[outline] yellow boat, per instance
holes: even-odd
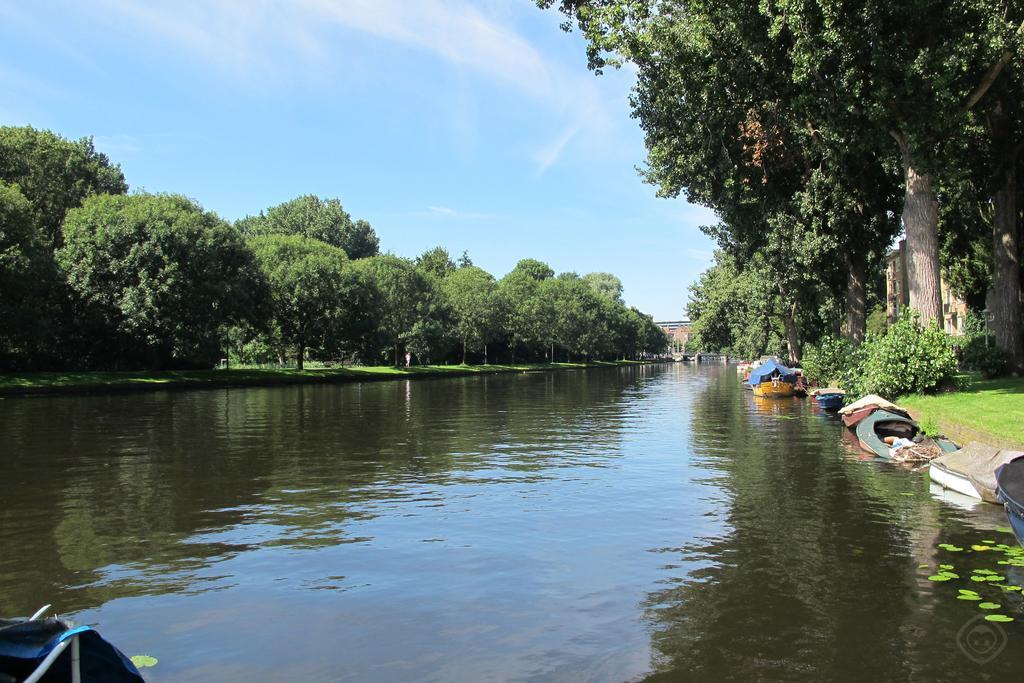
[[[753,395],[758,397],[773,398],[790,397],[794,395],[794,385],[785,381],[776,379],[774,380],[761,382],[752,386]]]

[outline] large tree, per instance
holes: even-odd
[[[226,326],[258,318],[266,292],[264,281],[241,235],[229,224],[184,197],[173,195],[95,195],[68,213],[63,226],[63,245],[55,255],[71,289],[76,317],[85,326],[83,354],[91,355],[93,363],[113,367],[190,367],[214,365],[222,349],[222,336]]]
[[[0,127],[0,181],[18,185],[22,194],[27,198],[33,207],[43,243],[52,250],[60,246],[62,238],[61,226],[68,211],[81,205],[87,197],[102,194],[123,194],[129,189],[120,168],[110,162],[106,155],[96,151],[91,138],[83,138],[76,141],[68,140],[48,130],[39,130],[29,127]]]
[[[431,309],[430,304],[434,290],[428,277],[416,267],[412,261],[387,254],[372,257],[353,262],[352,266],[362,279],[379,291],[379,323],[376,334],[382,346],[392,349],[394,364],[399,366],[401,347],[414,339],[418,324],[422,325],[428,318]],[[377,343],[370,341],[368,353],[374,353],[379,347]]]
[[[349,265],[344,250],[301,235],[269,235],[252,239],[250,245],[269,285],[271,322],[275,333],[283,345],[294,349],[298,370],[303,370],[307,349],[313,348],[327,355],[349,348],[372,329],[378,309],[377,294]]]
[[[890,156],[899,159],[904,183],[903,217],[910,254],[911,304],[929,318],[940,317],[936,179],[949,161],[943,146],[961,134],[969,112],[998,76],[1019,22],[1019,8],[1004,8],[995,0],[864,2],[854,11],[838,0],[781,0],[761,3],[695,0],[561,0],[561,9],[585,31],[591,65],[598,69],[616,60],[629,59],[639,68],[633,106],[647,135],[649,178],[670,196],[685,188],[690,199],[715,208],[734,231],[744,225],[732,215],[746,203],[765,215],[775,211],[768,195],[787,201],[794,195],[778,177],[796,171],[798,185],[806,184],[806,173],[819,166],[813,155],[841,170],[848,166],[836,153],[849,152],[854,162],[866,157],[873,167],[859,179],[842,172],[828,174],[850,196],[872,199],[830,204],[833,208],[847,206],[847,216],[833,217],[828,226],[848,253],[878,252],[875,239],[861,240],[855,231],[878,227],[884,236],[888,222],[885,192],[879,195],[871,178]],[[861,263],[850,263],[850,287],[862,287]],[[862,327],[862,310],[849,316],[851,326]],[[851,290],[850,306],[860,307],[865,298]],[[760,167],[760,178],[742,171]],[[544,7],[555,0],[539,0]]]
[[[35,356],[46,335],[51,318],[47,313],[46,285],[54,281],[53,262],[37,228],[35,213],[31,204],[22,194],[17,186],[0,182],[0,321],[0,367],[29,363]]]
[[[503,310],[505,317],[503,326],[509,337],[509,345],[513,363],[515,360],[517,348],[520,344],[542,343],[541,328],[543,324],[539,311],[537,297],[540,283],[554,276],[553,270],[545,263],[532,259],[523,259],[497,283],[499,294],[503,300]]]
[[[379,240],[369,223],[364,220],[353,221],[349,213],[344,210],[339,199],[322,199],[314,195],[304,195],[268,209],[257,216],[246,217],[238,222],[239,228],[248,236],[281,235],[301,235],[321,241],[344,250],[350,259],[358,259],[376,255],[379,249]]]
[[[488,361],[487,348],[489,342],[499,335],[503,314],[503,300],[499,295],[497,285],[491,275],[479,267],[469,265],[456,269],[445,276],[441,283],[441,288],[452,312],[456,337],[462,342],[462,363],[467,364],[467,350],[483,350],[485,365]]]

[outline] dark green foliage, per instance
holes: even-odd
[[[63,246],[55,256],[69,287],[86,365],[119,368],[134,367],[157,368],[212,366],[220,356],[226,326],[259,319],[267,287],[240,234],[226,222],[183,197],[175,195],[96,195],[68,214],[63,228]]]
[[[96,152],[90,137],[71,142],[51,132],[30,127],[0,127],[0,181],[18,185],[21,192],[32,204],[43,244],[53,250],[61,245],[61,225],[68,210],[79,206],[88,197],[100,194],[124,194],[128,188],[120,168],[111,164],[106,155]]]
[[[460,350],[484,351],[492,359],[536,360],[564,355],[594,359],[633,357],[665,350],[665,337],[650,318],[621,303],[621,281],[609,273],[555,275],[545,263],[526,258],[498,284],[464,253],[457,263],[439,246],[412,260],[378,253],[378,239],[367,221],[353,220],[338,200],[305,195],[230,225],[181,195],[123,194],[128,189],[119,168],[95,151],[89,138],[74,142],[31,128],[0,128],[0,368],[48,368],[161,369],[212,366],[226,354],[233,362],[256,363],[351,360],[401,362],[404,350],[414,354],[416,362],[444,362],[464,357]]]
[[[239,221],[237,226],[249,237],[272,235],[302,235],[342,249],[352,260],[377,255],[379,247],[379,240],[369,223],[363,220],[353,221],[338,199],[322,199],[314,195],[304,195],[271,208],[255,217],[248,217]]]
[[[880,305],[871,311],[867,319],[866,330],[868,334],[879,335],[884,333],[888,326],[888,318],[887,313],[884,307]]]
[[[270,347],[277,347],[279,356],[284,356],[287,349],[294,349],[298,367],[302,369],[307,349],[316,349],[322,357],[329,358],[353,347],[376,326],[375,316],[379,309],[375,287],[360,278],[341,249],[302,235],[269,235],[251,240],[250,246],[269,284],[272,322],[272,329],[266,343]]]
[[[844,339],[827,337],[818,345],[808,346],[805,350],[802,365],[803,372],[809,380],[823,386],[837,382],[847,369],[852,350],[850,343]]]
[[[960,379],[955,347],[952,339],[936,326],[923,326],[917,316],[906,310],[899,320],[888,328],[884,335],[870,337],[850,355],[849,365],[839,383],[852,395],[876,394],[892,400],[904,395],[918,393],[930,393],[959,387]]]
[[[31,203],[23,196],[18,187],[0,181],[0,322],[0,367],[14,367],[27,365],[36,357],[52,331],[53,313],[49,304],[49,292],[58,282],[53,260],[39,233]]]
[[[978,371],[985,379],[991,379],[1005,375],[1008,368],[1008,360],[1006,352],[999,348],[990,340],[986,343],[985,336],[975,336],[968,339],[961,348],[961,361],[964,369]]]

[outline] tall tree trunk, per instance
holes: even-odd
[[[937,234],[938,204],[933,177],[928,173],[921,172],[916,166],[905,137],[901,134],[893,134],[899,143],[903,162],[905,182],[905,196],[902,218],[906,234],[907,262],[910,308],[919,312],[923,323],[935,320],[942,324],[942,311],[938,238]]]
[[[847,338],[851,344],[857,346],[864,341],[866,330],[866,254],[859,250],[847,251],[846,257],[848,276],[846,301],[847,317]]]
[[[994,197],[993,236],[993,277],[990,304],[996,345],[1007,353],[1010,369],[1015,375],[1024,372],[1024,344],[1022,340],[1020,291],[1021,283],[1020,249],[1017,220],[1017,181],[1016,152],[1011,148],[998,172],[998,189]]]
[[[550,350],[549,363],[553,363],[555,362],[554,353],[554,345],[552,342],[550,346]]]
[[[779,290],[782,295],[783,315],[783,320],[786,337],[789,362],[792,365],[799,364],[801,360],[802,354],[796,322],[796,318],[797,306],[796,302],[788,303],[780,285]]]
[[[484,356],[483,363],[484,365],[488,365],[488,346],[485,342],[484,347]]]
[[[516,339],[514,334],[511,338],[510,351],[511,357],[510,364],[515,364],[515,359]]]
[[[465,340],[463,340],[462,351],[462,364],[467,366],[467,344]]]
[[[304,343],[300,342],[297,347],[297,368],[300,372],[304,370],[304,357],[305,347]]]

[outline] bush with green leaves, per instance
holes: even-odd
[[[1007,372],[1009,362],[1006,352],[991,342],[987,343],[985,336],[976,336],[967,340],[961,347],[961,361],[964,369],[980,372],[982,376],[988,379],[999,377]]]
[[[916,314],[905,312],[900,319],[889,327],[885,335],[871,336],[850,356],[849,370],[842,374],[841,384],[851,395],[876,394],[891,399],[907,394],[928,393],[959,388],[958,362],[953,339],[935,325],[923,326]]]
[[[810,345],[805,349],[801,365],[805,376],[810,381],[823,386],[835,382],[840,379],[846,369],[851,352],[851,345],[843,338],[825,337],[818,346]]]

